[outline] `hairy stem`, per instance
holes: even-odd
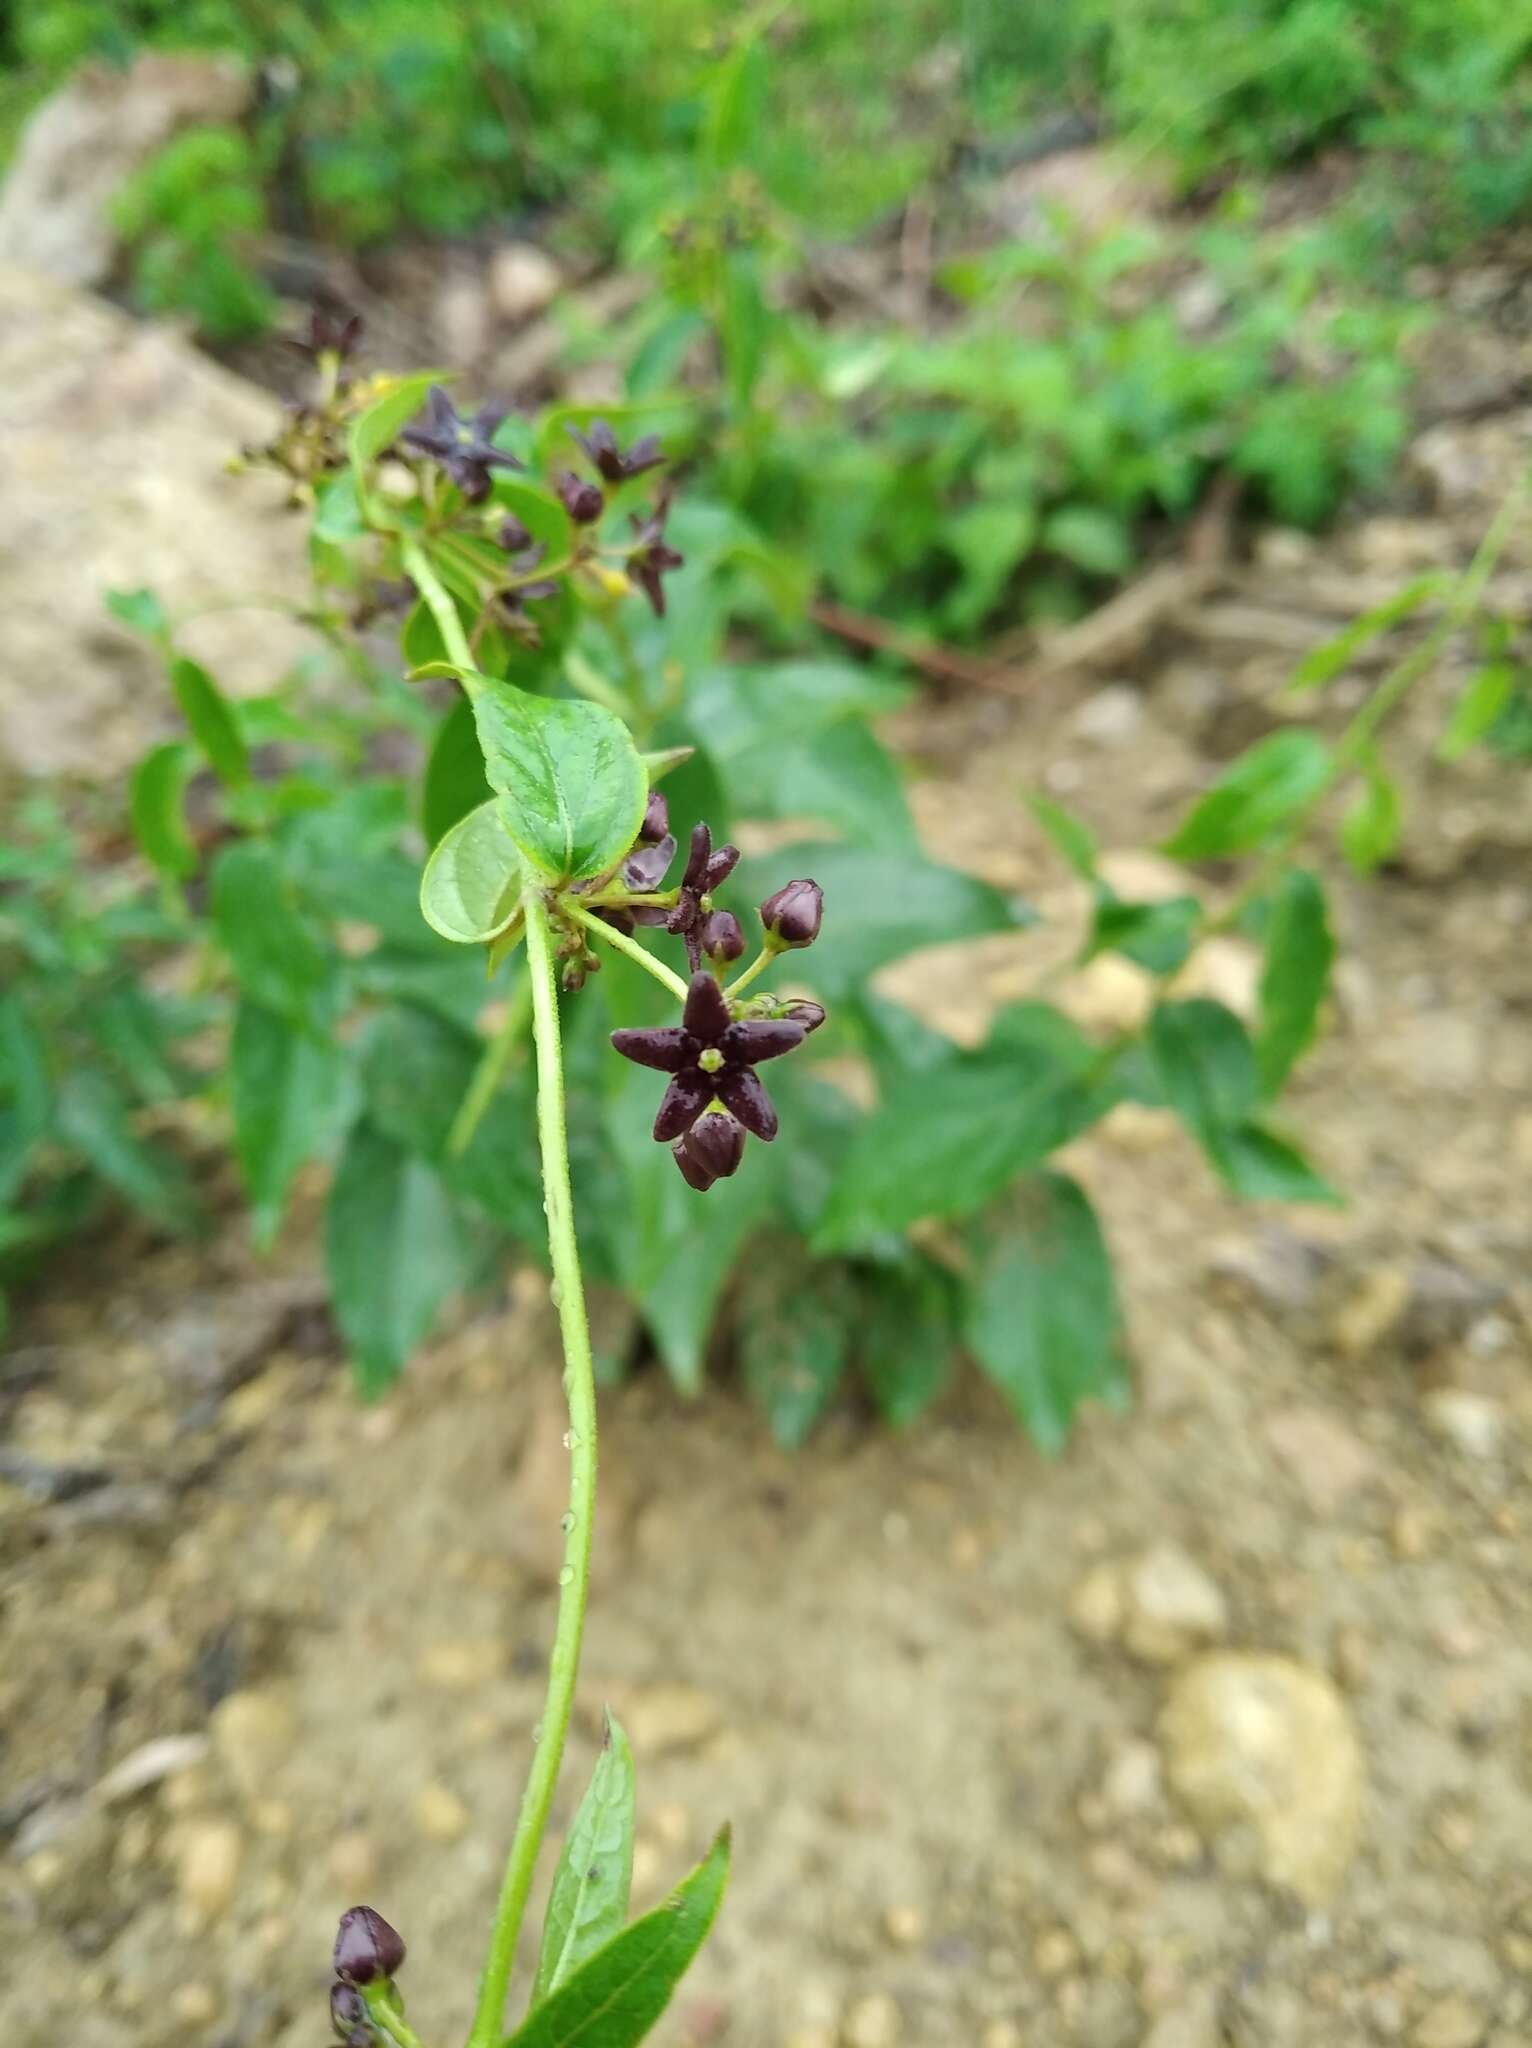
[[[528,959],[538,1080],[538,1124],[550,1253],[564,1354],[564,1383],[569,1415],[570,1489],[558,1611],[541,1725],[500,1892],[468,2048],[497,2048],[519,1932],[555,1789],[572,1710],[588,1587],[597,1464],[594,1368],[575,1233],[569,1166],[564,1080],[552,934],[542,893],[529,887],[525,899]]]
[[[631,937],[593,915],[582,907],[566,901],[564,908],[584,929],[643,968],[664,985],[678,1000],[685,1002],[689,987],[681,978],[651,955]]]

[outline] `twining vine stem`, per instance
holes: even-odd
[[[564,1383],[569,1420],[570,1487],[556,1624],[542,1717],[496,1907],[468,2048],[498,2048],[517,1942],[556,1786],[572,1712],[588,1590],[597,1473],[596,1406],[594,1368],[575,1230],[568,1152],[566,1103],[553,936],[543,890],[529,881],[523,897],[528,975],[537,1071],[537,1116],[549,1248],[564,1357]],[[434,617],[451,662],[467,671],[473,664],[457,609],[418,545],[405,543],[404,565]]]

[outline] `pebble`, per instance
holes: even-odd
[[[1201,1659],[1179,1674],[1157,1727],[1168,1780],[1212,1848],[1235,1866],[1247,1862],[1252,1844],[1258,1873],[1313,1906],[1331,1897],[1354,1853],[1360,1832],[1365,1776],[1362,1752],[1349,1711],[1336,1687],[1321,1672],[1283,1656],[1221,1652]]]
[[[1268,1225],[1252,1235],[1227,1240],[1215,1245],[1208,1259],[1209,1275],[1230,1295],[1249,1301],[1281,1321],[1299,1317],[1313,1309],[1326,1270],[1327,1249],[1280,1225]]]
[[[487,1640],[447,1641],[429,1645],[419,1656],[416,1669],[423,1682],[435,1688],[450,1691],[473,1691],[486,1684],[498,1674],[504,1664],[504,1651],[498,1642]]]
[[[212,1712],[210,1727],[213,1747],[230,1779],[245,1800],[253,1803],[269,1792],[293,1754],[297,1722],[287,1701],[271,1691],[244,1690],[228,1694]]]
[[[900,1948],[911,1948],[918,1946],[925,1937],[927,1930],[926,1916],[922,1908],[913,1904],[891,1906],[884,1915],[884,1929],[890,1941]]]
[[[1363,1358],[1378,1348],[1400,1322],[1409,1303],[1411,1287],[1408,1271],[1403,1265],[1384,1265],[1370,1269],[1330,1321],[1329,1338],[1332,1346],[1346,1358]]]
[[[1059,1006],[1072,1021],[1086,1031],[1131,1032],[1142,1028],[1154,1003],[1154,984],[1146,971],[1116,953],[1102,953],[1073,974],[1059,995]]]
[[[1097,1565],[1078,1582],[1070,1597],[1069,1618],[1076,1631],[1092,1643],[1103,1646],[1114,1640],[1120,1632],[1125,1618],[1126,1604],[1117,1567],[1109,1562]]]
[[[1426,1420],[1435,1433],[1468,1458],[1486,1461],[1496,1456],[1502,1446],[1505,1424],[1504,1410],[1496,1401],[1463,1389],[1446,1387],[1433,1390],[1426,1396],[1424,1405]]]
[[[1064,1978],[1076,1967],[1080,1959],[1079,1945],[1068,1928],[1056,1927],[1044,1931],[1039,1937],[1034,1947],[1033,1960],[1039,1975],[1048,1980]]]
[[[1109,1762],[1102,1783],[1103,1797],[1118,1816],[1129,1817],[1153,1811],[1160,1805],[1163,1794],[1163,1774],[1159,1752],[1149,1742],[1130,1740],[1114,1753]]]
[[[490,261],[487,283],[490,301],[497,316],[512,324],[520,324],[546,309],[558,294],[563,282],[559,267],[547,253],[533,243],[511,242],[496,250]]]
[[[1203,1985],[1194,1990],[1178,2003],[1158,2015],[1144,2037],[1142,2048],[1219,2048],[1222,2038],[1219,2020],[1219,1994],[1216,1985]]]
[[[890,1994],[879,1992],[861,1997],[849,2008],[843,2024],[842,2035],[846,2048],[893,2048],[902,2035],[902,2016],[897,2002]]]
[[[1200,945],[1174,983],[1172,993],[1179,998],[1204,997],[1223,1004],[1246,1023],[1255,1021],[1259,1005],[1258,993],[1262,966],[1261,953],[1246,940],[1216,935]]]
[[[177,1883],[183,1903],[196,1925],[207,1925],[222,1917],[235,1897],[243,1853],[243,1836],[236,1824],[223,1818],[186,1822],[178,1831],[175,1844]]]
[[[1112,684],[1103,688],[1085,702],[1072,718],[1073,728],[1080,738],[1103,747],[1118,747],[1126,744],[1136,736],[1142,726],[1144,715],[1143,699],[1139,691],[1125,684]]]
[[[1448,1996],[1435,2003],[1418,2022],[1411,2035],[1415,2048],[1477,2048],[1487,2029],[1487,2017],[1469,2002],[1455,1996]]]
[[[637,1689],[627,1695],[621,1716],[635,1753],[648,1758],[697,1750],[722,1726],[722,1713],[716,1700],[698,1688],[682,1682],[664,1681]]]
[[[1329,1411],[1302,1402],[1269,1415],[1261,1426],[1267,1442],[1292,1476],[1310,1507],[1321,1516],[1330,1516],[1375,1477],[1376,1463],[1368,1448]]]
[[[202,1762],[207,1755],[209,1746],[206,1736],[190,1734],[156,1738],[141,1745],[120,1761],[97,1782],[94,1795],[98,1802],[108,1806],[129,1799],[141,1791]]]
[[[360,1829],[347,1829],[337,1835],[331,1845],[328,1857],[329,1871],[339,1889],[350,1896],[361,1896],[374,1888],[379,1868],[379,1857],[376,1843],[370,1835]]]
[[[470,1825],[471,1815],[465,1803],[448,1787],[437,1781],[429,1781],[418,1793],[415,1804],[415,1818],[420,1831],[430,1839],[446,1842],[459,1840]]]
[[[1019,2027],[1011,2020],[1002,2018],[990,2021],[984,2027],[980,2036],[980,2048],[1024,2048],[1024,2038]]]
[[[211,2025],[218,2015],[219,1998],[210,1986],[199,1982],[189,1982],[179,1985],[171,1992],[168,2003],[172,2016],[183,2025],[190,2027],[205,2027]]]
[[[1224,1638],[1228,1627],[1227,1604],[1219,1587],[1187,1554],[1172,1544],[1158,1544],[1144,1553],[1128,1568],[1124,1582],[1127,1610],[1124,1638],[1130,1653],[1146,1662],[1170,1664],[1178,1661],[1194,1649]]]

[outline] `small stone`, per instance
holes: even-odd
[[[1367,1272],[1333,1318],[1329,1332],[1330,1343],[1346,1358],[1358,1359],[1373,1353],[1401,1322],[1410,1299],[1411,1286],[1408,1270],[1402,1265],[1377,1266]]]
[[[1197,1988],[1176,2004],[1158,2015],[1144,2037],[1142,2048],[1220,2048],[1222,2037],[1219,2016],[1220,1997],[1216,1986],[1204,1985]]]
[[[183,2025],[190,2027],[207,2027],[216,2020],[219,2009],[219,2000],[215,1991],[208,1985],[197,1982],[189,1982],[177,1986],[171,1993],[168,2003],[172,2016]]]
[[[528,242],[511,242],[496,250],[490,261],[488,279],[489,298],[496,314],[507,323],[520,324],[545,310],[561,290],[563,279],[557,264],[544,250]]]
[[[1104,1646],[1115,1640],[1120,1633],[1126,1616],[1126,1605],[1119,1571],[1114,1564],[1102,1563],[1095,1566],[1076,1586],[1069,1601],[1069,1619],[1076,1631],[1094,1644]]]
[[[628,1695],[622,1719],[635,1752],[646,1757],[693,1751],[707,1742],[722,1726],[722,1715],[716,1700],[696,1687],[680,1682],[663,1681],[637,1690]]]
[[[648,1825],[656,1838],[661,1844],[672,1850],[684,1849],[692,1837],[693,1829],[692,1817],[688,1808],[679,1802],[669,1801],[656,1806],[650,1817]]]
[[[1148,973],[1119,954],[1102,953],[1074,973],[1059,994],[1059,1006],[1070,1019],[1086,1031],[1133,1032],[1142,1028],[1154,1004],[1154,985]]]
[[[293,1752],[296,1729],[294,1716],[286,1701],[271,1691],[246,1690],[228,1694],[214,1710],[210,1723],[213,1747],[235,1787],[247,1801],[255,1801],[271,1791],[274,1780],[280,1778]]]
[[[1397,1509],[1391,1528],[1391,1543],[1396,1556],[1405,1561],[1417,1561],[1428,1555],[1432,1545],[1433,1523],[1428,1513],[1419,1506],[1407,1503]]]
[[[1198,1647],[1222,1639],[1228,1628],[1227,1606],[1221,1590],[1189,1556],[1171,1544],[1154,1545],[1129,1567],[1124,1582],[1128,1613],[1123,1637],[1130,1652],[1145,1662],[1174,1663]]]
[[[210,1819],[186,1823],[178,1832],[175,1847],[178,1886],[184,1906],[196,1925],[209,1925],[224,1915],[235,1896],[243,1852],[242,1831],[230,1820]]]
[[[379,1867],[379,1858],[376,1844],[371,1836],[359,1829],[348,1829],[337,1835],[330,1847],[328,1858],[329,1871],[339,1891],[350,1897],[363,1896],[375,1888]]]
[[[1131,1739],[1117,1750],[1108,1763],[1102,1782],[1103,1796],[1110,1807],[1119,1817],[1130,1817],[1154,1811],[1161,1803],[1163,1795],[1163,1776],[1160,1755],[1151,1743]]]
[[[104,1775],[95,1786],[95,1797],[102,1805],[111,1805],[131,1798],[141,1791],[202,1762],[208,1753],[208,1739],[201,1735],[180,1735],[156,1738],[139,1746]]]
[[[1424,1405],[1426,1418],[1433,1431],[1465,1456],[1475,1460],[1487,1460],[1495,1457],[1502,1447],[1505,1425],[1504,1409],[1496,1401],[1463,1389],[1446,1387],[1433,1390],[1426,1397]]]
[[[1365,1445],[1331,1413],[1314,1405],[1301,1403],[1280,1410],[1267,1417],[1261,1427],[1266,1440],[1293,1477],[1310,1506],[1321,1515],[1332,1516],[1348,1498],[1369,1483],[1376,1473],[1375,1461]]]
[[[1033,1960],[1038,1973],[1046,1980],[1060,1979],[1068,1975],[1079,1963],[1080,1955],[1078,1944],[1068,1928],[1056,1927],[1045,1931],[1039,1937],[1034,1947]]]
[[[1477,2048],[1487,2029],[1487,2017],[1469,2002],[1455,1996],[1448,1996],[1433,2004],[1414,2028],[1411,2038],[1416,2048]]]
[[[1250,1236],[1244,1236],[1215,1245],[1208,1260],[1208,1270],[1223,1292],[1250,1302],[1281,1321],[1307,1314],[1315,1305],[1327,1262],[1326,1249],[1279,1225],[1268,1225]]]
[[[1157,1726],[1168,1779],[1215,1853],[1234,1868],[1252,1864],[1269,1882],[1288,1888],[1307,1904],[1321,1905],[1332,1895],[1355,1851],[1360,1829],[1365,1773],[1360,1745],[1343,1698],[1325,1675],[1293,1660],[1274,1655],[1223,1653],[1202,1658],[1179,1676]]]
[[[917,1904],[891,1906],[884,1915],[884,1927],[889,1940],[898,1947],[913,1948],[924,1939],[927,1929],[926,1914]]]
[[[1001,2018],[986,2023],[980,2035],[980,2048],[1024,2048],[1024,2038],[1019,2027],[1012,2020]]]
[[[842,2031],[846,2048],[893,2048],[902,2035],[902,2016],[896,2000],[889,1994],[880,1992],[867,1995],[857,2000],[847,2012]]]
[[[1259,951],[1246,940],[1228,937],[1212,937],[1199,946],[1173,984],[1173,993],[1178,997],[1205,997],[1222,1004],[1246,1022],[1253,1022],[1258,1012],[1262,961]]]
[[[471,1815],[466,1805],[451,1789],[437,1781],[430,1781],[420,1790],[415,1803],[416,1822],[422,1833],[432,1840],[451,1842],[460,1839],[470,1825]]]
[[[1126,745],[1137,735],[1143,723],[1144,711],[1142,696],[1138,690],[1122,684],[1113,684],[1101,689],[1081,706],[1072,720],[1074,730],[1080,738],[1102,747],[1113,748]]]
[[[505,1660],[501,1644],[487,1640],[439,1642],[428,1646],[417,1659],[417,1670],[423,1682],[433,1687],[449,1691],[473,1691],[490,1682],[500,1671]]]

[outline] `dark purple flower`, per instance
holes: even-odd
[[[497,537],[500,547],[509,554],[515,555],[531,547],[535,541],[531,531],[515,516],[507,515],[499,527]]]
[[[398,437],[404,446],[433,458],[471,502],[480,502],[489,494],[493,469],[521,469],[525,466],[515,456],[493,444],[493,435],[507,415],[507,409],[486,403],[469,421],[460,417],[443,387],[433,385],[421,416]]]
[[[739,959],[745,950],[745,937],[737,916],[726,910],[715,910],[705,918],[699,934],[702,951],[714,962],[728,963]]]
[[[682,936],[686,942],[689,962],[694,972],[700,963],[700,925],[709,911],[703,900],[727,878],[739,860],[739,850],[730,844],[713,850],[710,828],[704,823],[698,823],[692,830],[688,861],[680,886],[677,904],[666,917],[666,928],[671,934]]]
[[[563,471],[554,480],[554,489],[572,520],[579,524],[591,524],[599,519],[605,507],[605,496],[598,486],[584,480],[571,471]]]
[[[358,2025],[366,2025],[368,2018],[368,2008],[360,1992],[352,1983],[342,1979],[332,1985],[330,1995],[330,2014],[335,2033],[344,2041]]]
[[[588,433],[570,425],[567,430],[602,476],[610,483],[618,483],[660,465],[664,460],[657,437],[652,435],[641,437],[625,455],[620,449],[612,429],[606,420],[597,417],[590,422]]]
[[[802,998],[791,1000],[784,1005],[782,1015],[801,1024],[806,1035],[818,1029],[825,1021],[827,1013],[823,1005],[811,999]]]
[[[662,579],[664,575],[682,566],[685,558],[664,540],[664,528],[669,508],[668,500],[663,498],[647,518],[631,517],[636,539],[626,563],[628,575],[644,592],[657,616],[665,616],[666,602]]]
[[[651,789],[648,795],[645,813],[638,835],[640,841],[653,844],[662,841],[669,833],[668,803],[663,793],[656,789]]]
[[[811,880],[801,879],[789,882],[766,899],[760,906],[760,918],[769,938],[782,948],[796,948],[811,945],[819,933],[823,907],[823,893],[819,885]]]
[[[624,1057],[671,1076],[652,1130],[656,1141],[669,1142],[689,1132],[715,1099],[747,1130],[765,1141],[775,1137],[779,1119],[754,1069],[759,1062],[791,1052],[806,1035],[801,1024],[789,1019],[736,1020],[715,978],[704,969],[693,974],[680,1027],[628,1028],[612,1033],[612,1044]]]
[[[350,357],[360,340],[364,325],[362,316],[333,297],[317,300],[311,308],[307,336],[298,345],[304,353],[315,358],[331,354],[343,361]]]
[[[705,1192],[720,1178],[731,1177],[738,1169],[743,1157],[746,1134],[741,1124],[728,1113],[715,1111],[703,1115],[672,1147],[672,1155],[685,1180],[696,1191]]]
[[[406,1954],[404,1942],[395,1929],[371,1907],[360,1906],[349,1909],[341,1918],[334,1949],[334,1968],[337,1976],[354,1985],[365,1985],[380,1977],[393,1977],[403,1964]]]

